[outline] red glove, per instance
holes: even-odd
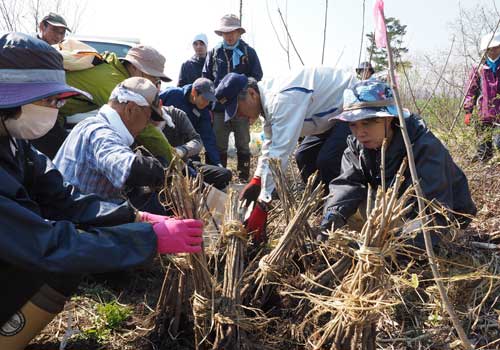
[[[265,228],[267,220],[267,209],[260,202],[256,202],[255,206],[245,224],[247,231],[252,234],[254,242],[259,243],[266,242],[267,240]]]
[[[470,125],[472,113],[466,113],[465,116],[464,121],[465,125],[469,125],[468,126]]]
[[[167,216],[159,215],[146,212],[139,211],[139,218],[140,222],[145,222],[153,224],[164,221],[165,220],[170,218]]]
[[[202,249],[201,245],[203,241],[202,235],[203,231],[203,223],[201,220],[187,219],[168,219],[154,224],[153,229],[157,236],[157,241],[158,253],[162,254],[189,253],[199,253]]]
[[[239,197],[240,201],[245,201],[247,206],[256,201],[260,193],[261,189],[261,178],[259,177],[253,177],[251,180],[244,188],[241,192]]]

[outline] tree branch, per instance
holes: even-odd
[[[288,37],[302,65],[304,65],[304,63],[294,43],[290,34],[287,26],[284,20],[283,16],[279,7],[278,8],[278,12],[282,21],[282,23],[286,31]]]
[[[410,172],[413,184],[415,188],[419,210],[419,217],[423,218],[420,222],[421,226],[420,228],[424,235],[425,246],[433,276],[441,297],[443,305],[451,319],[461,341],[463,346],[467,350],[472,350],[473,348],[449,300],[437,266],[430,235],[424,224],[428,222],[425,210],[424,195],[420,186],[413,153],[411,141],[409,137],[404,117],[398,88],[395,82],[395,71],[391,46],[389,40],[387,40],[387,47],[389,66],[389,71],[391,78],[391,82],[398,113],[401,130],[407,153]],[[387,30],[385,34],[387,38]]]

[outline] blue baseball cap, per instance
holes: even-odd
[[[244,74],[230,73],[223,78],[216,89],[215,94],[217,101],[225,107],[225,121],[232,119],[236,114],[238,106],[238,96],[241,91],[247,87],[248,83],[248,78]]]
[[[383,82],[375,80],[364,80],[357,83],[351,88],[345,90],[343,96],[343,112],[335,117],[330,118],[330,120],[339,120],[347,122],[352,122],[377,117],[397,117],[398,114],[392,90],[389,85]],[[409,111],[404,111],[405,117],[409,117]]]
[[[58,95],[62,98],[67,98],[76,95],[83,95],[92,100],[92,95],[66,84],[62,56],[52,47],[43,41],[22,33],[11,32],[0,36],[0,108],[13,108],[52,96]]]

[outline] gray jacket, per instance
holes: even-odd
[[[167,123],[162,130],[168,141],[179,152],[184,153],[183,160],[199,154],[203,147],[200,135],[195,130],[185,112],[172,106],[168,106],[166,109],[168,114],[171,118],[171,123]]]

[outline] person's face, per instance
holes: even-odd
[[[222,33],[223,40],[230,46],[234,45],[240,39],[241,35],[239,30],[235,30],[227,33]]]
[[[128,102],[124,109],[124,114],[123,118],[126,123],[127,128],[134,138],[138,136],[146,127],[151,120],[151,115],[152,111],[150,107],[146,106],[139,106],[133,102]]]
[[[237,117],[241,117],[248,118],[250,125],[254,123],[259,118],[262,109],[260,101],[260,96],[256,91],[249,87],[248,93],[245,99],[239,99],[238,102]]]
[[[209,105],[209,101],[204,97],[196,91],[193,88],[192,92],[193,98],[193,103],[196,105],[197,109],[201,110],[205,108]]]
[[[132,68],[129,72],[132,78],[133,77],[142,77],[149,80],[150,81],[159,89],[161,88],[161,80],[159,77],[155,77],[143,72],[132,64],[131,66]]]
[[[360,80],[365,80],[370,78],[373,74],[373,72],[369,69],[357,69],[356,71],[357,75]]]
[[[349,125],[352,133],[356,138],[365,148],[370,149],[379,149],[382,145],[384,138],[391,139],[393,132],[391,126],[391,122],[392,118],[388,117],[376,117],[374,118],[366,119],[354,122],[350,122]]]
[[[53,45],[60,43],[64,38],[66,33],[66,29],[64,27],[60,27],[54,26],[50,24],[41,22],[40,26],[40,30],[41,38],[48,43],[48,44]]]
[[[494,60],[500,56],[500,46],[496,46],[488,49],[487,54],[490,59]]]
[[[203,41],[199,40],[196,40],[192,45],[195,52],[195,55],[199,57],[205,57],[207,53],[207,48]]]

